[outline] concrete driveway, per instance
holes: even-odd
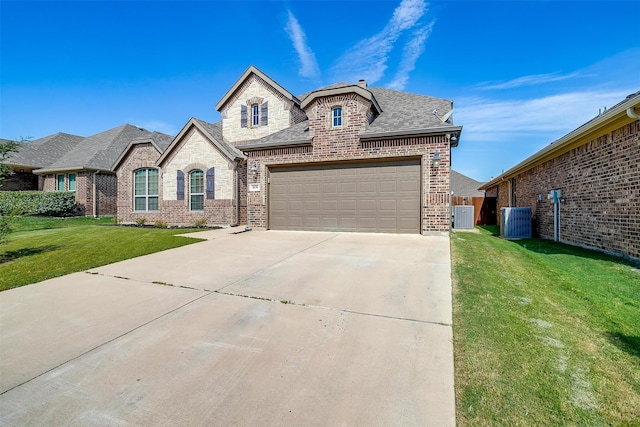
[[[451,426],[455,424],[449,239],[445,236],[255,231],[238,234],[228,229],[200,233],[207,241],[0,293],[0,425],[164,426],[197,425],[282,426]]]

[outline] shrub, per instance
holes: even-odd
[[[30,215],[53,216],[75,216],[78,211],[74,192],[64,192],[58,191],[54,192],[34,191],[0,191],[0,215]]]
[[[194,222],[196,223],[194,224],[195,228],[202,228],[206,227],[207,221],[207,219],[206,218],[202,218]]]
[[[159,220],[154,223],[154,225],[157,229],[158,228],[166,229],[168,226],[166,222],[164,221]]]
[[[136,225],[139,226],[143,226],[146,222],[146,218],[142,217],[135,220]]]

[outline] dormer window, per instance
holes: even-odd
[[[340,107],[334,107],[332,110],[332,126],[335,127],[341,127],[342,125],[342,108]]]

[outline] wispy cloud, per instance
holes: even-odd
[[[387,60],[395,44],[403,32],[414,28],[422,17],[427,11],[427,3],[423,0],[403,0],[395,10],[392,17],[382,31],[371,37],[360,41],[341,56],[331,70],[333,77],[338,80],[347,80],[354,81],[361,78],[365,79],[370,83],[374,83],[382,78],[387,67]],[[420,43],[414,43],[414,49]],[[420,37],[415,35],[414,39]]]
[[[540,144],[548,144],[551,136],[556,138],[576,128],[597,115],[600,107],[611,106],[623,99],[628,94],[626,90],[611,91],[594,89],[596,90],[582,90],[529,99],[495,100],[479,97],[456,99],[456,120],[464,125],[467,138],[486,142],[509,141],[514,144],[518,144],[517,136],[536,136]]]
[[[417,59],[421,56],[424,51],[425,43],[431,32],[436,21],[432,21],[431,23],[415,31],[412,38],[408,41],[403,50],[402,59],[399,68],[391,82],[387,86],[388,88],[398,90],[403,90],[408,82],[410,72],[414,70]]]
[[[492,90],[509,89],[526,86],[531,86],[565,80],[578,76],[578,73],[573,73],[564,75],[557,73],[551,73],[547,74],[540,74],[520,77],[506,82],[490,82],[482,83],[479,85],[479,89]]]
[[[288,10],[288,21],[285,28],[289,36],[298,55],[301,65],[299,72],[300,76],[311,79],[319,79],[320,73],[318,65],[316,60],[315,55],[308,45],[305,34],[294,15]]]

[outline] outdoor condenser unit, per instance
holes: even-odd
[[[470,205],[458,205],[453,207],[453,225],[454,229],[474,229],[475,218],[474,215],[474,206]]]
[[[532,238],[532,210],[528,207],[517,208],[513,207],[501,208],[500,236],[506,239]]]

